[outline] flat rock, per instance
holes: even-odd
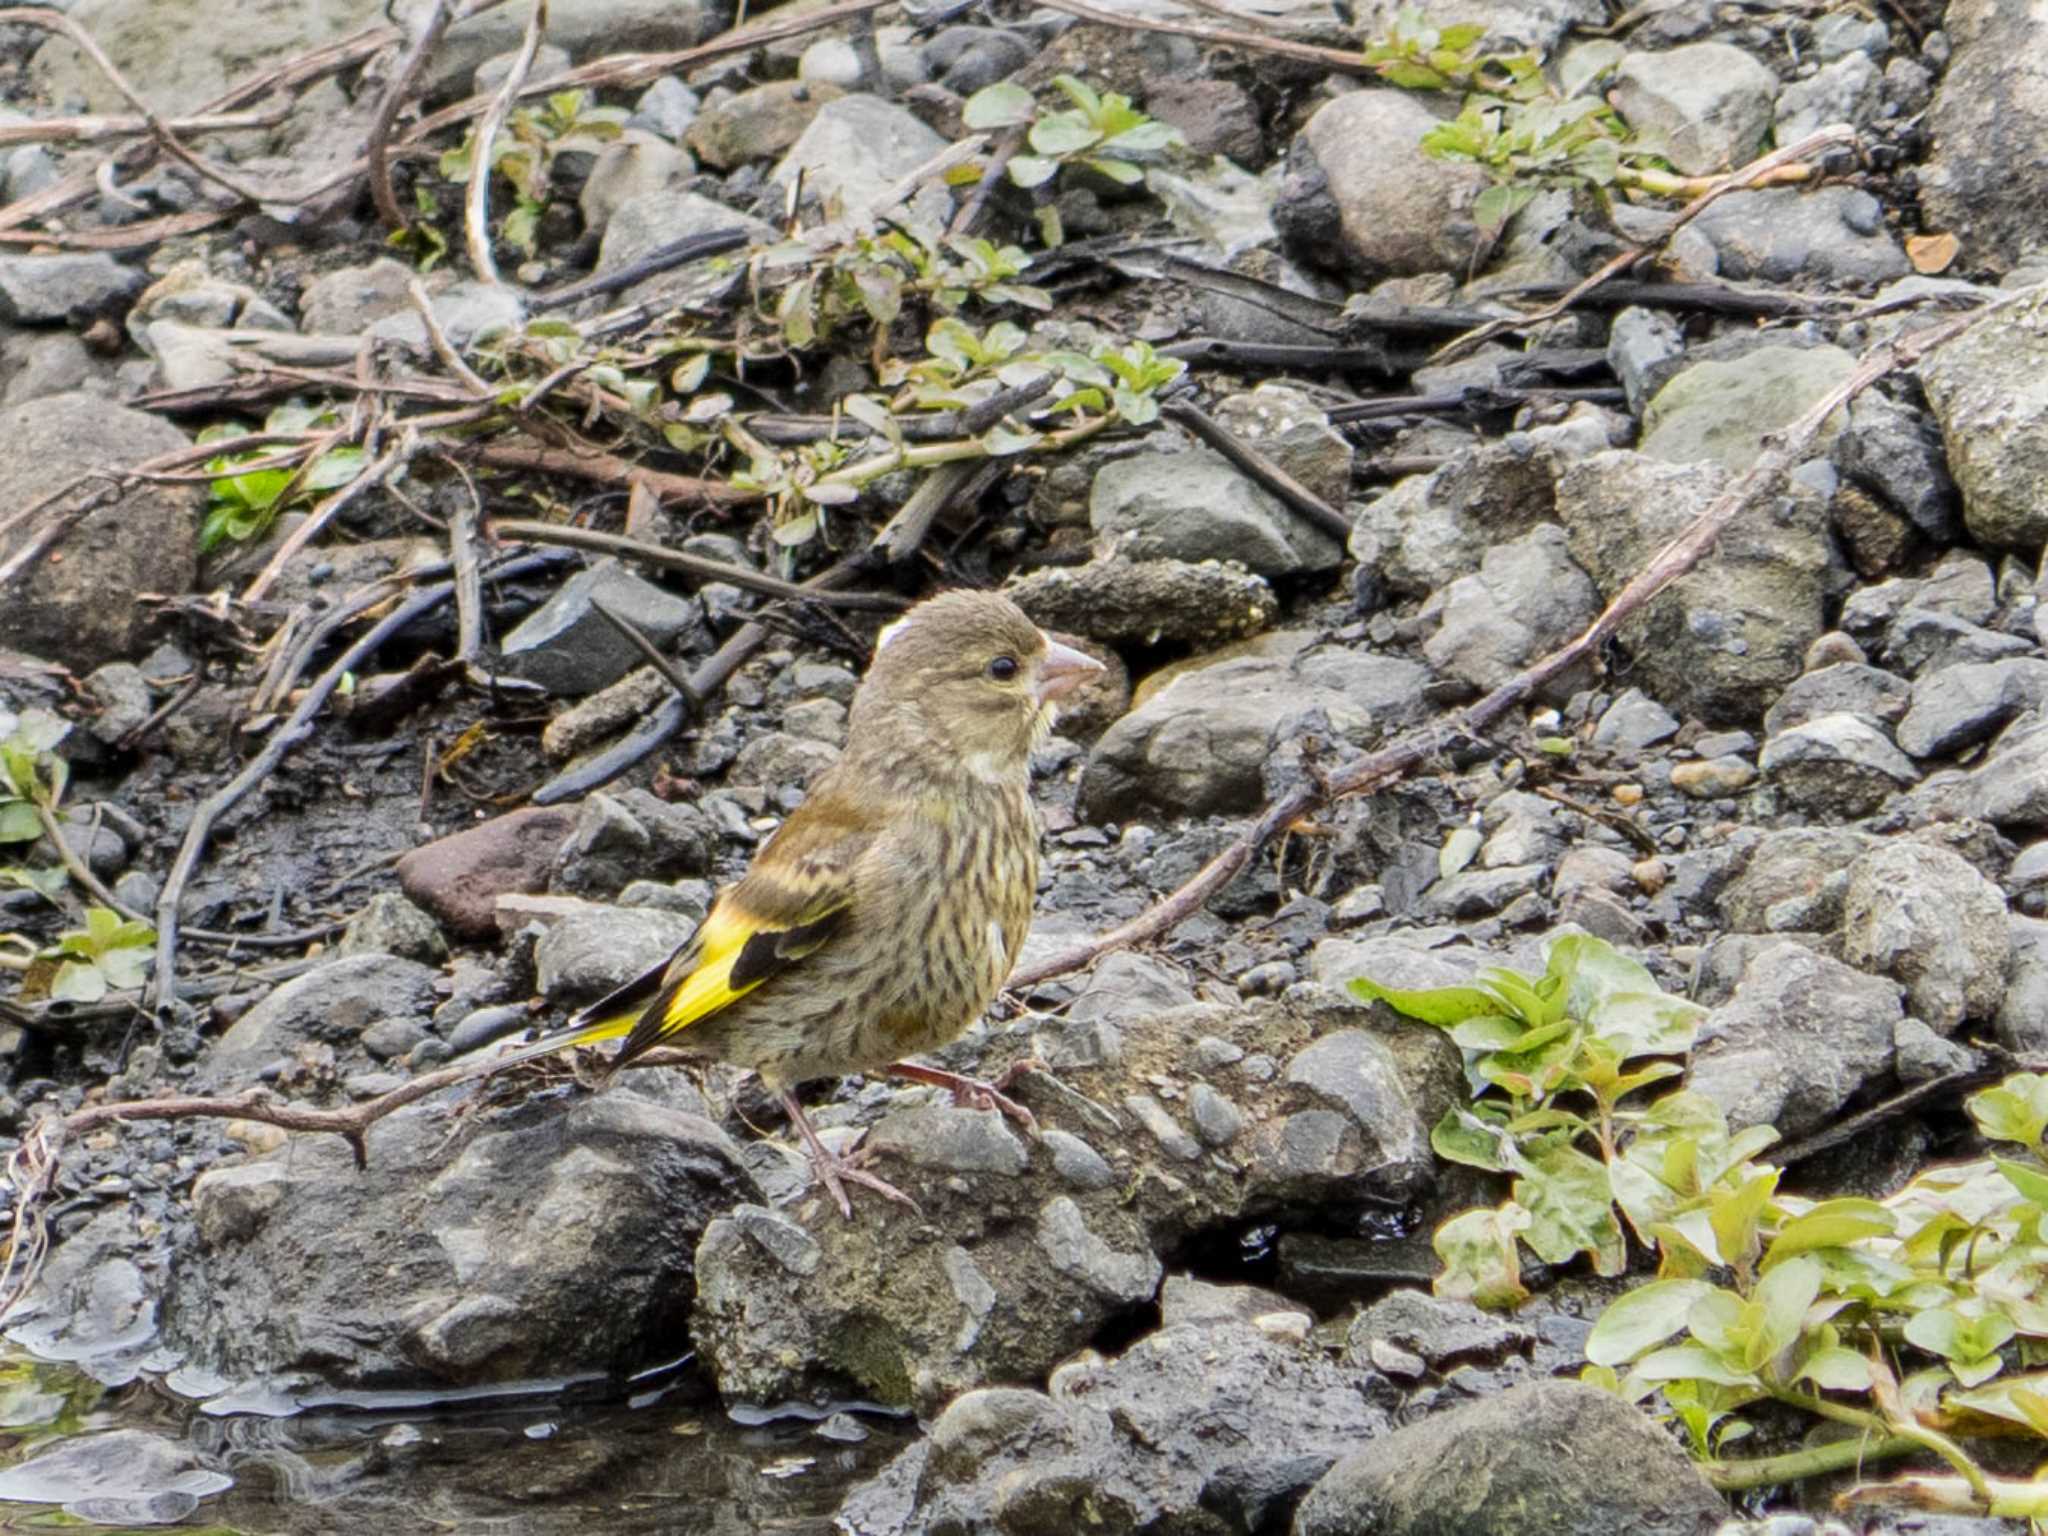
[[[1104,463],[1094,478],[1090,499],[1090,524],[1096,533],[1120,537],[1119,548],[1134,559],[1169,558],[1191,563],[1213,560],[1231,561],[1267,578],[1336,568],[1344,553],[1338,542],[1251,480],[1221,455],[1207,449],[1183,449],[1176,452],[1140,455]]]
[[[1737,168],[1758,155],[1769,132],[1779,83],[1774,73],[1748,53],[1725,43],[1695,43],[1663,52],[1631,52],[1621,60],[1612,89],[1613,103],[1640,142],[1661,146],[1674,167],[1686,175],[1710,175]]]
[[[1947,849],[1909,840],[1893,840],[1859,858],[1849,869],[1842,928],[1842,955],[1847,963],[1902,983],[1910,1011],[1942,1035],[1952,1034],[1966,1019],[1988,1019],[1997,1013],[2004,993],[2011,948],[2004,893],[1960,856]]]
[[[466,938],[485,938],[497,933],[495,898],[506,893],[531,894],[546,890],[559,848],[577,826],[577,811],[567,807],[524,807],[409,851],[397,864],[398,879],[405,895],[432,914],[452,932]]]

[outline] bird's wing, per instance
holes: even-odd
[[[804,802],[760,852],[747,874],[721,894],[694,935],[669,958],[578,1013],[566,1029],[522,1050],[512,1061],[570,1046],[625,1036],[625,1047],[611,1062],[614,1068],[737,1000],[818,949],[840,927],[851,904],[856,862],[873,845],[881,824],[852,797],[818,793]]]

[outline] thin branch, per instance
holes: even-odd
[[[751,569],[599,531],[525,520],[496,520],[490,525],[494,537],[607,553],[788,600],[816,602],[831,606],[889,612],[899,611],[907,604],[901,599],[883,594],[822,591],[806,583],[793,583]]]
[[[111,138],[132,138],[151,132],[151,123],[146,117],[90,114],[70,117],[40,119],[0,125],[0,146],[28,143],[88,143]],[[288,106],[261,112],[212,113],[162,120],[162,127],[179,134],[238,131],[277,127],[289,116]]]
[[[1191,403],[1174,403],[1163,406],[1161,413],[1206,443],[1277,498],[1343,545],[1354,531],[1351,519],[1248,444],[1236,437]]]
[[[390,145],[392,126],[451,21],[452,0],[435,0],[430,10],[419,22],[411,44],[386,87],[370,123],[365,148],[366,169],[374,204],[388,232],[394,235],[409,228],[411,222],[398,203],[390,172]]]
[[[489,227],[489,187],[494,173],[494,142],[528,78],[548,22],[547,0],[535,0],[520,48],[506,77],[478,123],[472,143],[469,181],[465,196],[465,236],[472,267],[477,279],[494,287],[503,286],[495,264]]]
[[[320,504],[282,543],[241,595],[244,603],[256,603],[269,591],[292,558],[318,536],[342,510],[380,486],[418,451],[419,439],[409,428],[398,445],[384,453]]]

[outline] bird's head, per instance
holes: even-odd
[[[1046,636],[1007,598],[988,592],[956,591],[922,602],[882,631],[869,672],[853,704],[850,733],[894,735],[911,722],[950,750],[963,769],[982,779],[1006,779],[1025,770],[1031,752],[1052,727],[1057,700],[1103,669],[1099,662]]]

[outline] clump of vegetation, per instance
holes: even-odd
[[[111,992],[139,989],[147,976],[156,935],[152,926],[97,905],[86,910],[84,927],[63,932],[41,958],[57,962],[46,995],[53,1000],[80,1003],[99,1002]]]
[[[1545,188],[1589,189],[1601,195],[1618,186],[1658,196],[1680,195],[1693,185],[1672,171],[1656,146],[1640,141],[1596,89],[1621,61],[1621,45],[1601,40],[1578,45],[1566,55],[1553,81],[1536,54],[1482,52],[1485,27],[1473,24],[1435,28],[1411,7],[1402,9],[1389,35],[1368,47],[1364,57],[1388,82],[1415,90],[1464,92],[1459,115],[1428,130],[1420,141],[1425,155],[1479,166],[1491,183],[1474,204],[1473,216],[1483,238],[1496,239],[1514,215]]]
[[[1541,977],[1490,969],[1468,986],[1406,991],[1356,979],[1355,994],[1446,1030],[1465,1051],[1478,1099],[1446,1115],[1431,1135],[1438,1155],[1513,1178],[1508,1201],[1454,1216],[1437,1230],[1438,1291],[1502,1309],[1522,1302],[1521,1247],[1554,1264],[1585,1254],[1598,1275],[1626,1270],[1630,1235],[1657,1260],[1657,1277],[1616,1299],[1591,1331],[1585,1377],[1672,1419],[1723,1489],[1763,1486],[1921,1450],[1940,1456],[1955,1472],[1870,1491],[1871,1500],[1906,1495],[1925,1506],[2048,1519],[2048,1483],[1992,1478],[1967,1450],[1969,1438],[2048,1433],[2048,1082],[2021,1072],[1966,1103],[1982,1135],[2017,1152],[1923,1172],[1890,1198],[1811,1200],[1780,1192],[1781,1170],[1758,1157],[1779,1138],[1771,1126],[1731,1128],[1715,1103],[1682,1087],[1650,1101],[1643,1090],[1679,1076],[1703,1010],[1659,991],[1647,970],[1596,938],[1571,932],[1552,941]],[[1859,1431],[1850,1438],[1756,1461],[1729,1460],[1726,1451],[1755,1428],[1741,1411],[1760,1402],[1782,1403]]]
[[[1056,208],[1042,196],[1056,181],[1091,175],[1115,187],[1134,187],[1144,179],[1144,166],[1186,143],[1178,129],[1148,117],[1128,97],[1113,91],[1099,92],[1074,76],[1061,74],[1051,82],[1072,104],[1064,110],[1045,111],[1030,91],[1010,81],[996,82],[969,97],[962,111],[966,127],[979,131],[1023,129],[1025,149],[1009,158],[1006,175],[1015,186],[1042,194],[1036,214],[1045,243],[1056,247],[1063,239]]]
[[[598,106],[595,93],[585,88],[556,92],[534,104],[513,109],[492,144],[491,171],[510,185],[515,199],[499,228],[499,238],[528,258],[535,254],[539,223],[549,204],[556,158],[570,151],[594,152],[620,136],[629,114],[625,108]],[[461,144],[440,156],[439,173],[447,181],[466,183],[474,169],[474,129]]]
[[[254,448],[216,455],[204,466],[215,478],[209,482],[209,506],[198,537],[200,551],[207,554],[227,541],[242,542],[262,536],[286,507],[324,491],[338,489],[356,478],[366,464],[365,450],[354,444],[335,444],[295,464],[276,464],[273,450]],[[272,409],[259,432],[277,437],[332,431],[342,424],[341,413],[332,407],[291,401]],[[219,423],[200,431],[197,441],[203,444],[248,436],[253,430],[242,424]]]

